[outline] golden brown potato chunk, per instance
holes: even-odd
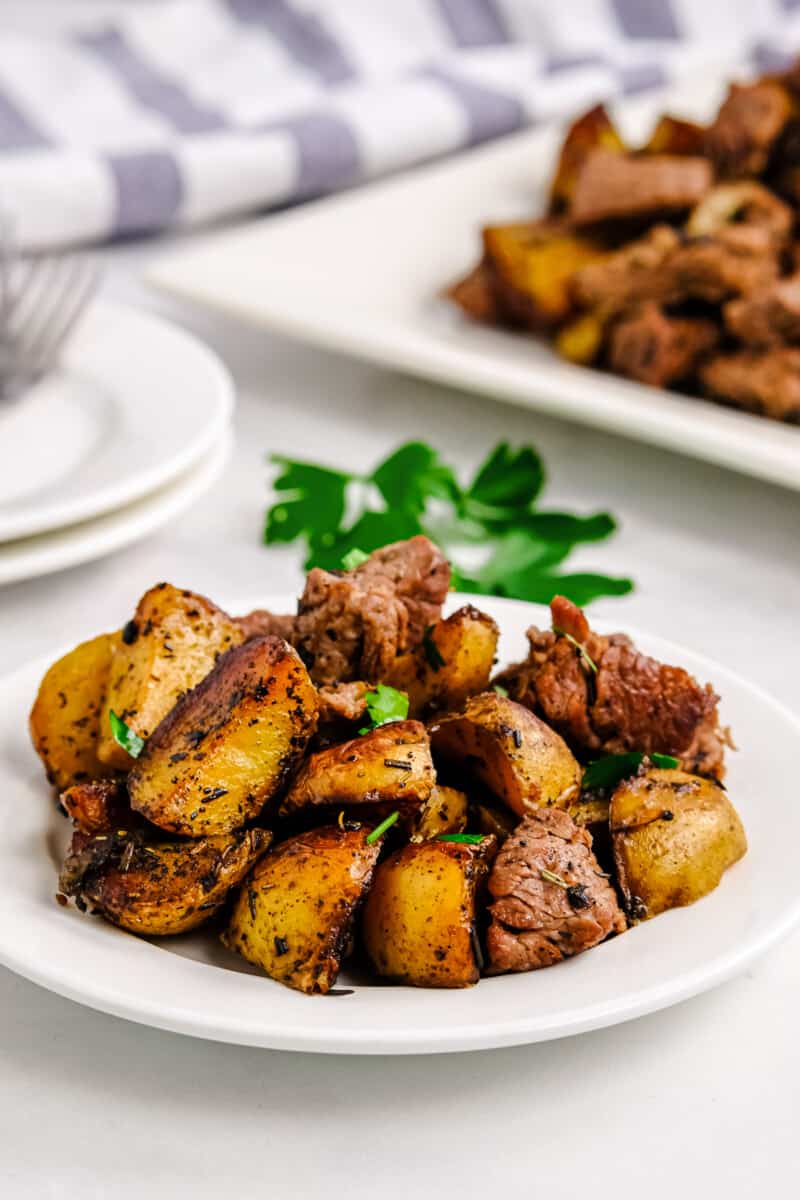
[[[595,361],[601,350],[605,333],[605,322],[599,313],[591,312],[576,317],[559,331],[555,339],[555,347],[560,356],[578,365],[588,365]]]
[[[471,985],[479,980],[482,958],[475,929],[476,895],[486,876],[497,843],[488,836],[480,844],[462,844],[435,840],[409,844],[386,860],[377,870],[364,910],[362,931],[364,944],[375,970],[381,975],[412,986],[453,988]]]
[[[387,678],[381,681],[407,693],[409,700],[409,713],[413,718],[440,710],[460,707],[468,696],[485,689],[488,684],[496,653],[499,631],[493,619],[472,606],[465,606],[429,629],[420,647],[412,653],[400,655],[396,660]]]
[[[146,739],[182,696],[201,681],[210,671],[221,654],[243,641],[244,633],[235,621],[210,601],[195,593],[162,583],[147,591],[140,600],[133,619],[123,627],[121,641],[115,644],[98,752],[100,761],[126,771],[133,761],[111,734],[109,713],[112,709],[139,736]]]
[[[183,933],[201,926],[219,909],[229,890],[242,880],[250,868],[269,846],[272,836],[267,830],[256,829],[189,842],[144,844],[134,837],[101,836],[89,839],[77,834],[61,875],[62,891],[97,909],[111,922],[131,932],[145,936],[163,936]]]
[[[662,155],[685,155],[692,156],[704,154],[706,132],[703,126],[669,115],[662,115],[654,127],[648,142],[642,148],[643,153]]]
[[[562,738],[527,709],[508,698],[491,691],[472,697],[461,712],[438,719],[430,730],[433,754],[474,776],[519,816],[539,806],[566,806],[580,791],[581,769]]]
[[[715,889],[726,869],[745,855],[748,846],[741,821],[723,789],[715,782],[677,770],[653,768],[618,785],[611,800],[610,821],[618,880],[630,919],[642,920],[671,908],[690,904]]]
[[[486,227],[483,232],[485,255],[494,272],[496,290],[500,306],[509,319],[535,331],[546,331],[566,320],[573,311],[571,277],[580,268],[604,255],[606,249],[597,239],[563,230],[546,221]]]
[[[110,776],[113,768],[100,762],[98,752],[103,702],[108,682],[113,650],[119,639],[119,633],[101,635],[79,645],[52,665],[43,678],[29,718],[30,733],[34,747],[44,764],[49,781],[61,790],[75,783]]]
[[[382,725],[361,736],[327,748],[311,755],[303,765],[282,803],[280,812],[283,817],[312,806],[340,805],[344,807],[363,805],[389,805],[407,814],[409,810],[416,810],[428,800],[435,782],[428,733],[419,721],[397,721]]]
[[[574,189],[577,173],[590,152],[599,147],[621,153],[627,148],[603,105],[597,105],[577,119],[570,128],[563,143],[550,191],[550,211],[560,213],[568,210]]]
[[[129,775],[128,786],[132,807],[154,824],[167,831],[197,837],[228,832],[257,817],[266,802],[276,794],[296,768],[315,729],[317,717],[317,694],[297,653],[283,640],[267,636],[252,640],[223,656],[209,675],[177,704],[148,740]]]
[[[349,942],[355,914],[370,883],[381,848],[380,840],[368,845],[369,828],[317,828],[284,842],[260,862],[245,882],[235,904],[223,942],[278,981],[306,993],[327,993],[336,981],[341,960]]]
[[[437,784],[420,812],[412,841],[430,840],[444,834],[459,833],[466,829],[468,810],[468,800],[465,793],[457,789]]]

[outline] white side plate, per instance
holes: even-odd
[[[473,325],[440,298],[441,289],[477,261],[482,224],[526,218],[542,211],[544,188],[552,173],[561,132],[550,127],[518,135],[454,159],[280,215],[268,217],[235,232],[210,237],[155,263],[146,276],[154,285],[322,347],[661,446],[793,488],[800,488],[800,429],[562,362],[542,340]],[[710,115],[719,100],[722,83],[718,76],[681,84],[679,93],[622,104],[618,114],[633,136],[640,136],[664,108],[701,119]]]
[[[66,840],[66,822],[56,815],[40,764],[28,743],[27,716],[41,675],[51,659],[36,662],[0,682],[0,962],[49,989],[101,1011],[173,1031],[253,1046],[336,1053],[425,1053],[514,1045],[565,1036],[621,1022],[675,1004],[740,972],[800,919],[800,888],[795,859],[800,830],[796,762],[800,722],[773,700],[724,668],[659,638],[636,634],[642,649],[711,681],[722,696],[722,720],[732,726],[741,751],[730,756],[729,792],[745,823],[750,853],[726,874],[717,890],[694,906],[669,912],[563,964],[533,973],[482,980],[475,988],[455,991],[422,990],[340,978],[340,985],[353,991],[330,997],[307,997],[266,979],[205,933],[148,943],[54,902],[58,861]],[[510,600],[477,599],[502,628],[501,662],[524,653],[524,630],[533,621],[548,622],[546,611]],[[259,601],[278,611],[289,611],[294,598],[262,596]],[[248,602],[233,602],[232,611],[246,611]],[[470,598],[452,596],[451,608]]]
[[[214,484],[227,462],[232,446],[232,434],[224,427],[217,436],[216,444],[188,469],[167,484],[133,503],[92,520],[54,531],[0,545],[0,585],[37,577],[99,558],[122,548],[148,535],[185,510]]]
[[[115,510],[152,492],[181,475],[215,446],[230,422],[234,389],[224,365],[205,345],[169,322],[119,304],[97,302],[88,310],[67,347],[61,365],[12,406],[0,406],[0,543],[60,528]]]

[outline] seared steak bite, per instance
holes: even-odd
[[[735,336],[750,346],[764,348],[789,343],[800,343],[800,273],[775,282],[746,296],[728,302],[723,310],[726,328]]]
[[[440,550],[422,535],[378,550],[352,572],[329,572],[316,567],[309,572],[296,619],[293,641],[308,666],[312,679],[318,686],[385,677],[398,654],[415,648],[422,640],[426,628],[438,620],[449,587],[450,567]]]
[[[726,99],[706,134],[706,151],[721,177],[736,178],[761,174],[768,164],[772,150],[791,116],[792,104],[786,89],[773,81],[765,79],[752,84],[733,84]]]
[[[776,348],[760,352],[748,350],[714,356],[700,368],[699,377],[710,394],[732,405],[776,419],[796,423],[800,422],[800,348]]]
[[[660,275],[661,299],[668,303],[679,303],[689,299],[698,299],[711,303],[717,303],[768,285],[778,276],[780,267],[770,232],[760,226],[744,224],[729,225],[713,236],[701,236],[688,240],[672,254]]]
[[[506,840],[495,859],[487,884],[493,900],[490,906],[492,922],[486,935],[490,974],[526,971],[548,966],[597,945],[610,934],[625,931],[626,922],[614,892],[592,852],[590,834],[577,826],[566,812],[551,808],[531,812]]]
[[[668,225],[656,225],[640,238],[594,263],[589,263],[574,273],[571,283],[571,289],[577,304],[606,313],[621,311],[638,302],[661,298],[660,272],[669,257],[681,242],[680,235]]]
[[[338,721],[351,722],[361,719],[367,711],[366,695],[373,685],[362,681],[323,686],[318,691],[320,706],[320,723]]]
[[[235,618],[236,624],[243,630],[246,642],[258,637],[269,635],[282,638],[292,644],[294,636],[295,618],[292,614],[276,614],[264,609],[257,609],[241,617]]]
[[[684,669],[665,665],[638,651],[626,634],[603,636],[592,633],[582,611],[564,597],[555,597],[551,605],[553,630],[528,629],[530,649],[527,660],[502,672],[496,679],[514,699],[530,708],[561,734],[578,757],[586,760],[605,754],[631,751],[662,753],[692,759],[692,770],[722,778],[725,733],[718,728],[717,697],[710,686],[703,687]]]
[[[590,224],[610,219],[636,217],[686,211],[695,205],[710,187],[713,180],[712,166],[703,157],[660,155],[634,156],[598,147],[590,152],[578,170],[569,210],[570,220],[577,225]]]
[[[687,319],[668,316],[652,302],[623,317],[613,327],[609,335],[608,363],[615,372],[654,386],[663,386],[690,376],[700,358],[717,344],[719,335],[716,323],[706,319]]]

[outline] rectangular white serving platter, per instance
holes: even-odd
[[[441,298],[441,289],[475,263],[482,224],[525,218],[540,213],[563,129],[549,126],[518,134],[473,151],[371,185],[196,240],[150,265],[146,280],[161,289],[315,345],[410,374],[498,398],[568,420],[603,429],[800,490],[800,430],[705,401],[652,388],[560,361],[547,345],[530,336],[479,327],[465,319]],[[715,72],[683,81],[680,87],[614,106],[616,118],[631,138],[643,137],[658,114],[666,110],[705,121],[714,111],[726,86],[722,74]]]

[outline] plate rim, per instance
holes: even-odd
[[[0,513],[0,545],[7,545],[27,538],[56,532],[65,528],[110,514],[156,491],[185,473],[210,451],[231,421],[235,404],[235,388],[231,372],[218,354],[200,338],[171,319],[133,304],[101,297],[93,302],[80,324],[92,318],[141,327],[145,332],[155,330],[171,339],[172,345],[179,353],[191,355],[207,375],[209,394],[212,398],[212,410],[206,423],[168,457],[154,464],[149,463],[130,476],[108,481],[93,492],[64,501],[52,500],[25,514],[7,516]],[[72,339],[64,352],[64,365],[69,366],[76,352]],[[80,337],[86,332],[79,326],[74,337],[80,349]]]
[[[233,431],[228,425],[217,437],[216,443],[178,476],[168,481],[158,489],[127,504],[83,522],[0,545],[0,588],[52,574],[96,560],[118,551],[144,538],[177,516],[203,495],[216,481],[230,459],[234,443]],[[29,557],[28,565],[14,567],[14,553]]]
[[[578,1004],[531,1030],[536,1015],[493,1023],[481,1021],[451,1029],[433,1025],[408,1030],[387,1028],[367,1042],[359,1029],[331,1031],[322,1024],[305,1021],[298,1027],[286,1023],[256,1030],[227,1012],[197,1015],[176,1004],[160,1007],[120,995],[104,980],[81,981],[78,972],[55,972],[42,967],[34,951],[24,954],[25,939],[8,938],[13,922],[0,926],[0,963],[36,984],[94,1010],[180,1034],[229,1043],[313,1053],[379,1054],[447,1053],[532,1043],[563,1037],[618,1024],[674,1005],[731,979],[787,935],[800,921],[800,886],[791,904],[787,904],[765,933],[731,949],[668,982],[650,985],[615,1003],[613,1012],[603,1011],[608,1002],[597,1002],[587,1008]],[[708,670],[710,678],[730,681],[800,734],[800,717],[759,685],[701,653],[671,641],[630,627],[631,636],[651,642],[659,654],[681,662],[680,655],[689,655],[694,669]],[[52,653],[39,656],[0,679],[0,689],[27,684],[52,661]],[[176,969],[200,979],[206,965],[182,957]],[[260,596],[259,603],[286,604],[290,593]],[[539,607],[504,599],[490,598],[501,607],[520,605],[530,611]],[[477,599],[463,593],[452,593],[453,605]],[[298,1003],[314,1006],[320,999],[298,996]],[[646,924],[629,932],[628,937],[647,932]],[[143,942],[150,950],[159,949]]]

